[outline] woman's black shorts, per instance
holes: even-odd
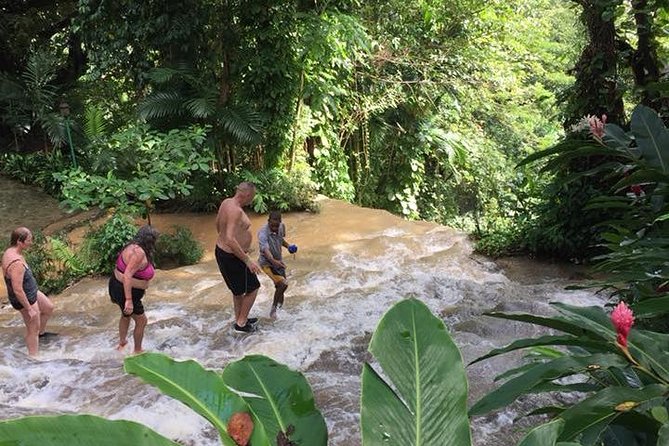
[[[115,276],[113,272],[109,282],[109,294],[111,298],[111,301],[119,306],[123,313],[125,306],[125,298],[123,284]],[[145,289],[136,288],[132,288],[131,292],[133,304],[133,314],[138,315],[142,315],[145,311],[141,300],[145,293]]]

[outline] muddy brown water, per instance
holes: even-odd
[[[205,256],[199,264],[158,272],[144,300],[149,320],[144,348],[182,360],[194,358],[206,367],[220,370],[229,362],[248,354],[264,354],[305,374],[328,425],[330,446],[356,446],[361,444],[359,425],[360,375],[363,362],[372,360],[366,347],[380,318],[396,301],[409,296],[419,298],[446,323],[466,363],[498,346],[538,333],[532,326],[487,318],[481,313],[494,309],[550,313],[548,302],[555,300],[583,305],[601,303],[600,298],[586,291],[564,291],[574,276],[561,266],[522,260],[502,260],[498,264],[473,254],[471,244],[464,233],[432,223],[405,221],[384,211],[362,208],[334,200],[320,199],[322,212],[284,214],[288,240],[300,246],[296,256],[286,254],[290,285],[279,321],[271,322],[266,318],[271,302],[272,286],[268,278],[261,276],[261,289],[253,313],[262,317],[258,334],[240,337],[231,332],[232,315],[231,298],[222,281],[212,254],[216,236],[213,214],[155,215],[152,222],[163,232],[175,224],[188,226],[205,247]],[[221,444],[212,426],[188,408],[122,371],[123,355],[114,351],[119,309],[108,301],[106,278],[87,278],[53,298],[57,309],[49,328],[61,334],[42,345],[39,360],[26,357],[20,315],[9,308],[0,309],[0,388],[0,418],[49,413],[90,413],[108,418],[135,420],[182,444],[204,446]],[[514,422],[515,418],[532,407],[523,400],[505,410],[472,420],[473,440],[476,446],[514,445],[531,422]],[[471,403],[494,387],[493,377],[518,363],[518,355],[483,362],[468,368]],[[21,211],[7,228],[20,224],[45,227],[63,217],[55,202],[40,197],[44,209],[39,214]],[[256,214],[251,218],[254,233],[267,218]],[[7,210],[16,210],[17,204],[3,204]]]

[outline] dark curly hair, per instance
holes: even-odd
[[[141,247],[144,251],[146,255],[148,260],[151,261],[155,250],[156,243],[159,233],[155,228],[148,224],[141,227],[133,239],[129,244],[135,244]]]

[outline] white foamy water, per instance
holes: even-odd
[[[143,302],[149,319],[144,344],[145,350],[164,353],[180,360],[195,359],[208,368],[220,370],[228,363],[247,354],[264,354],[305,374],[329,428],[330,446],[360,445],[359,418],[360,378],[362,363],[372,359],[366,350],[371,334],[385,311],[404,297],[418,297],[446,324],[468,362],[494,348],[533,334],[537,329],[524,324],[487,318],[481,314],[491,309],[514,310],[542,313],[551,312],[547,302],[555,300],[581,305],[599,304],[602,300],[586,291],[564,291],[566,281],[528,271],[524,282],[505,276],[492,262],[472,257],[470,244],[464,235],[434,224],[406,222],[387,213],[324,200],[322,214],[284,215],[289,241],[300,246],[296,256],[286,254],[290,285],[279,321],[261,319],[259,332],[248,337],[231,333],[232,301],[209,251],[201,264],[158,273]],[[5,348],[0,352],[0,416],[6,418],[29,414],[60,413],[90,413],[113,419],[127,419],[143,423],[165,436],[186,445],[209,446],[221,444],[213,427],[189,408],[122,371],[123,355],[115,351],[119,308],[109,302],[106,279],[86,279],[55,298],[56,313],[49,328],[61,335],[42,344],[39,360],[26,358],[20,315],[10,308],[0,309],[0,341]],[[514,444],[509,437],[515,412],[511,410],[473,421],[474,443],[483,446]],[[482,362],[468,369],[472,401],[492,388],[492,378],[512,365],[513,358]],[[270,280],[261,275],[261,289],[252,315],[267,316],[274,291]],[[264,222],[264,218],[253,218],[254,231]],[[214,216],[210,217],[212,238],[206,241],[213,246]]]

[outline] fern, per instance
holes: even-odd
[[[60,262],[71,270],[77,276],[86,274],[90,271],[85,264],[72,250],[64,241],[56,238],[49,238],[50,243],[53,256],[56,261]]]
[[[104,136],[107,132],[107,125],[104,116],[104,112],[102,108],[96,105],[93,105],[86,107],[85,112],[84,133],[88,140],[92,141]]]

